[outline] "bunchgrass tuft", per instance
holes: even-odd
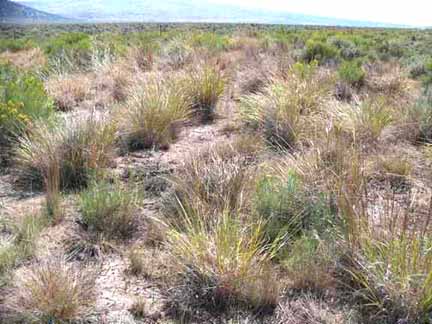
[[[191,102],[193,111],[196,117],[202,122],[210,122],[216,117],[216,106],[224,91],[226,82],[224,77],[221,72],[216,67],[212,67],[208,65],[202,65],[192,70],[189,75],[185,77],[183,88]]]
[[[137,197],[136,192],[117,183],[112,184],[105,181],[93,183],[84,191],[80,195],[80,206],[82,217],[82,222],[90,231],[105,235],[108,238],[125,238],[133,232],[137,206]]]
[[[130,91],[130,95],[125,104],[124,109],[121,109],[119,116],[121,136],[129,149],[132,150],[154,148],[167,148],[172,141],[176,138],[179,128],[181,122],[185,120],[189,114],[190,104],[182,90],[177,86],[175,81],[171,82],[164,81],[159,76],[154,76],[141,83]]]
[[[58,187],[62,189],[74,189],[86,186],[90,178],[94,176],[110,165],[114,152],[115,133],[116,129],[113,123],[105,118],[92,115],[89,116],[65,118],[54,125],[42,123],[35,124],[31,132],[19,138],[16,153],[17,168],[26,182],[32,182],[34,188],[41,185],[45,182],[48,192],[55,191]],[[59,180],[54,178],[59,176]]]
[[[90,272],[78,268],[74,265],[58,259],[52,259],[33,265],[30,269],[21,272],[17,274],[12,288],[6,302],[6,307],[11,313],[14,318],[27,322],[64,322],[83,319],[88,315],[92,306],[93,296],[93,283],[94,279]]]

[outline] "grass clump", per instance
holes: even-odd
[[[357,237],[357,247],[352,265],[347,269],[358,288],[356,294],[362,301],[364,310],[368,315],[378,319],[384,319],[390,322],[402,319],[425,324],[432,308],[431,255],[430,251],[431,245],[431,238],[423,228],[414,230],[396,225],[392,232],[385,234],[368,228],[359,226],[360,233]],[[401,214],[398,219],[388,222],[395,225],[399,221],[408,224]]]
[[[112,184],[104,181],[101,182],[92,184],[84,191],[80,195],[80,208],[82,216],[82,223],[91,231],[103,234],[110,238],[125,238],[134,230],[134,224],[136,208],[136,194],[116,183]]]
[[[171,180],[174,184],[174,192],[177,200],[187,209],[191,206],[198,208],[206,213],[219,213],[225,210],[234,211],[241,210],[245,205],[248,185],[251,183],[251,174],[246,167],[246,159],[235,151],[234,147],[221,145],[216,146],[192,156],[185,162],[180,172]]]
[[[178,132],[179,124],[188,116],[190,105],[180,88],[174,83],[165,82],[157,77],[148,80],[138,87],[132,90],[131,94],[124,107],[119,115],[121,133],[129,149],[133,150],[147,148],[167,148],[172,141],[176,138]]]
[[[47,219],[39,215],[30,214],[24,216],[13,222],[6,222],[6,228],[10,231],[11,235],[9,239],[0,243],[0,286],[4,283],[2,282],[10,271],[17,266],[24,260],[28,259],[33,256],[35,249],[35,242],[40,233],[47,223]]]
[[[129,266],[128,268],[129,272],[135,275],[145,274],[147,269],[146,265],[146,261],[143,249],[142,249],[138,247],[134,247],[129,250],[127,255],[129,262]]]
[[[253,129],[261,131],[268,144],[272,146],[286,148],[293,148],[309,128],[305,126],[308,120],[304,117],[314,114],[318,111],[322,101],[326,95],[327,89],[324,81],[317,78],[315,72],[316,63],[309,67],[299,63],[292,68],[286,79],[272,79],[262,93],[249,95],[242,97],[240,102],[241,116],[245,123]]]
[[[182,304],[187,297],[186,305],[178,305],[182,307],[190,306],[201,307],[215,311],[225,308],[229,305],[238,304],[258,309],[273,308],[277,303],[279,292],[273,273],[268,270],[269,263],[273,256],[275,247],[265,244],[263,237],[263,227],[261,223],[242,224],[237,217],[224,213],[211,223],[207,223],[202,215],[184,213],[184,231],[173,226],[168,232],[168,247],[172,254],[174,263],[183,275],[183,279],[186,283],[185,287],[186,291],[179,292]]]
[[[32,268],[17,275],[14,286],[11,291],[6,303],[7,309],[12,312],[13,317],[21,320],[35,322],[66,322],[85,318],[89,313],[93,299],[93,279],[89,272],[77,268],[74,265],[61,260],[53,259],[34,265]]]
[[[62,189],[74,189],[86,186],[90,178],[110,165],[113,154],[116,129],[114,125],[104,118],[91,115],[81,117],[65,118],[54,124],[35,123],[32,131],[18,138],[18,147],[16,151],[17,168],[21,174],[23,181],[31,182],[34,187],[41,186],[44,182],[47,186],[51,184],[55,187],[55,181],[59,183],[58,187]],[[59,180],[55,178],[59,173]]]
[[[215,117],[215,113],[216,105],[223,93],[225,88],[225,80],[220,71],[216,68],[208,65],[203,65],[191,71],[189,76],[186,77],[184,86],[184,90],[191,101],[194,114],[203,122],[207,122],[212,121]]]

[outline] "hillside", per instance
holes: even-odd
[[[57,15],[50,14],[39,10],[34,9],[24,5],[20,4],[7,0],[0,0],[0,23],[54,23],[69,22],[70,20]]]
[[[246,9],[237,5],[216,4],[208,1],[184,0],[153,1],[149,0],[130,0],[120,1],[116,0],[96,1],[91,2],[82,0],[71,1],[23,0],[22,3],[40,10],[71,18],[93,22],[209,22],[225,22],[240,23],[244,22],[255,23],[282,24],[309,25],[328,25],[382,27],[390,27],[390,25],[372,22],[319,17],[273,10]]]

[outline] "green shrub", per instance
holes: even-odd
[[[305,51],[303,55],[303,59],[307,62],[311,62],[315,60],[321,63],[325,63],[329,60],[338,58],[338,53],[337,49],[330,45],[324,42],[312,40],[307,40]]]
[[[228,50],[231,44],[230,37],[226,36],[219,35],[215,33],[206,32],[204,33],[199,33],[192,35],[190,41],[192,49],[193,48],[201,47],[207,49],[211,51],[219,51]]]
[[[356,45],[351,41],[335,37],[329,40],[329,44],[339,49],[340,55],[343,59],[347,60],[351,60],[361,56],[361,52]]]
[[[414,107],[410,110],[411,118],[418,126],[418,133],[417,140],[428,143],[432,141],[432,103],[426,98],[422,97],[415,103]]]
[[[45,52],[49,57],[53,65],[53,62],[58,65],[68,65],[71,67],[86,67],[89,63],[91,59],[92,43],[90,36],[88,34],[76,32],[72,32],[68,33],[64,33],[48,41],[44,48]]]
[[[40,119],[47,119],[52,115],[53,109],[51,99],[50,101],[44,89],[43,82],[33,75],[29,73],[23,73],[16,70],[12,67],[8,65],[0,65],[0,102],[4,104],[10,102],[22,105],[22,113],[28,116],[31,120]]]
[[[426,89],[427,92],[430,87],[431,87],[432,83],[432,58],[430,58],[425,64],[425,74],[423,77],[423,84]]]
[[[409,71],[410,77],[414,79],[418,79],[426,74],[426,59],[423,57],[413,56],[415,57],[410,57],[405,63]]]
[[[88,230],[98,233],[102,233],[110,237],[116,237],[125,238],[133,231],[136,208],[136,196],[135,192],[123,187],[119,184],[113,184],[104,181],[91,184],[87,190],[83,191],[80,195],[80,208],[82,216],[82,221],[88,228]]]
[[[338,75],[341,81],[343,81],[353,86],[357,87],[361,86],[364,82],[365,77],[366,75],[365,71],[361,68],[361,63],[356,61],[346,61],[341,64],[341,65],[338,70]]]
[[[34,45],[33,41],[26,39],[0,39],[0,53],[7,51],[13,52],[17,52],[21,50],[28,49],[29,49],[35,46]]]
[[[254,207],[255,211],[260,218],[266,221],[265,226],[266,236],[273,241],[277,236],[287,233],[297,234],[301,231],[306,212],[300,180],[296,174],[292,173],[285,183],[274,177],[265,177],[258,181],[254,202]]]
[[[32,122],[39,120],[49,120],[53,115],[53,106],[52,102],[47,96],[42,82],[33,75],[19,72],[10,66],[6,65],[0,65],[0,146],[5,155],[0,153],[0,161],[9,159],[6,155],[10,154],[6,148],[10,147],[11,143],[21,134],[28,129]]]

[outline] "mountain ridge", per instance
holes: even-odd
[[[39,10],[33,8],[19,3],[7,0],[0,0],[0,23],[18,23],[22,24],[41,23],[65,23],[70,22],[70,20],[59,15],[52,14]]]

